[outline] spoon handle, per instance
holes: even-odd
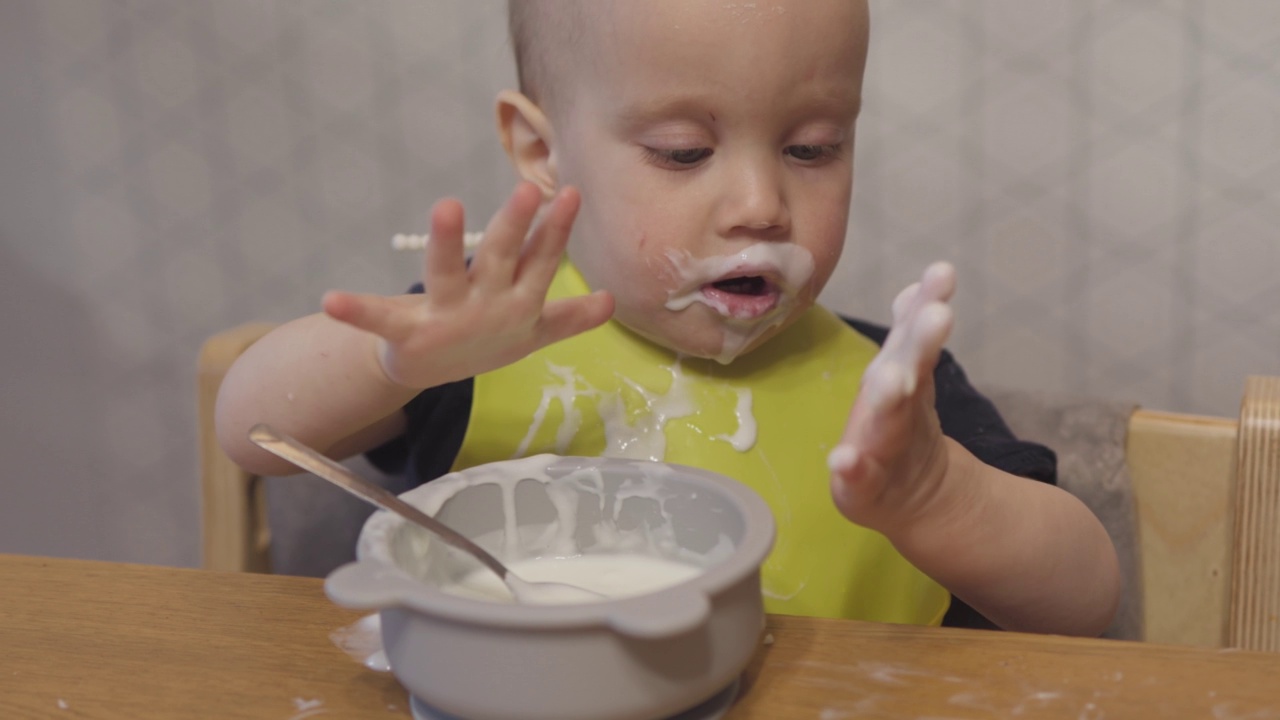
[[[504,580],[508,577],[507,568],[492,555],[466,537],[406,502],[387,490],[360,477],[342,465],[287,435],[279,433],[266,424],[259,423],[249,431],[250,440],[264,449],[338,486],[352,494],[378,507],[399,515],[427,529],[449,544],[472,555]]]

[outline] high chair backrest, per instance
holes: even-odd
[[[1136,499],[1142,554],[1147,636],[1200,645],[1280,651],[1280,479],[1280,377],[1249,377],[1239,420],[1139,411],[1130,423],[1127,457]]]
[[[1134,537],[1136,560],[1127,579],[1140,599],[1137,622],[1115,636],[1167,643],[1280,651],[1280,378],[1256,376],[1247,380],[1239,418],[1207,417],[1139,409],[1123,412],[1118,444],[1123,472],[1084,480],[1085,484],[1124,483],[1134,508],[1118,514],[1094,507],[1114,537]],[[228,368],[246,348],[273,327],[255,322],[210,336],[203,346],[198,365],[198,402],[202,484],[203,564],[207,569],[271,572],[271,537],[263,479],[241,470],[220,450],[213,427],[216,395]],[[1056,420],[1060,415],[1048,406],[1031,410]]]

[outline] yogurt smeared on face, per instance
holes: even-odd
[[[672,250],[665,253],[677,281],[675,289],[670,291],[665,306],[668,310],[681,311],[696,303],[705,304],[724,318],[724,336],[721,353],[715,358],[722,363],[730,362],[760,336],[786,319],[815,271],[812,253],[802,247],[788,242],[765,242],[753,245],[735,254],[697,258],[685,251]]]

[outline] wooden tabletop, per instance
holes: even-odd
[[[146,720],[152,718],[390,718],[409,715],[406,693],[392,675],[368,670],[334,645],[328,635],[362,617],[328,601],[317,579],[0,555],[0,719],[87,718]],[[1210,718],[1218,720],[1280,720],[1280,655],[977,631],[967,631],[774,616],[728,720],[1027,717],[1096,720],[1104,718]]]

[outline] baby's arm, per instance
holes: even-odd
[[[463,210],[456,201],[444,200],[434,207],[424,275],[425,294],[394,297],[331,292],[323,299],[324,312],[281,325],[248,349],[230,369],[217,398],[216,423],[220,445],[245,470],[266,475],[290,474],[299,470],[248,441],[248,430],[262,421],[338,459],[367,450],[403,431],[404,419],[400,408],[423,389],[470,377],[507,365],[542,347],[601,324],[613,313],[613,298],[606,293],[546,302],[546,293],[557,268],[579,205],[577,191],[564,188],[552,202],[545,220],[529,232],[542,197],[534,184],[522,183],[492,220],[469,267],[463,250]]]
[[[954,270],[944,263],[929,267],[920,283],[907,288],[894,302],[894,325],[880,353],[868,368],[841,443],[830,455],[833,497],[838,508],[852,521],[882,532],[909,561],[996,624],[1010,630],[1098,636],[1110,624],[1119,599],[1120,578],[1115,549],[1100,522],[1078,499],[1057,487],[1017,477],[980,462],[960,444],[942,434],[934,403],[933,371],[953,322],[949,301],[955,286]]]

